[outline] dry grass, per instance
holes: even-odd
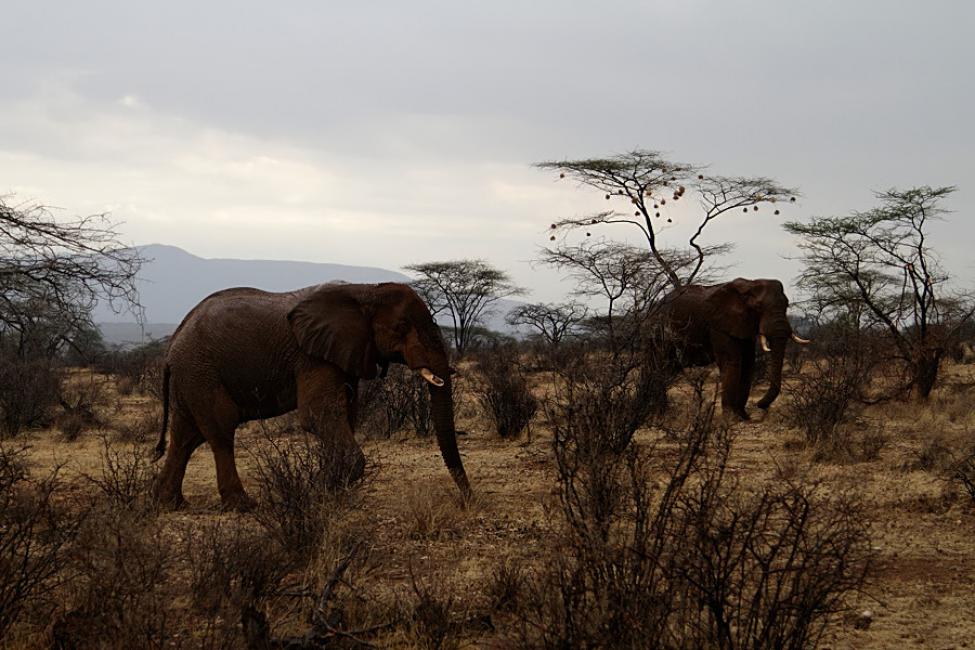
[[[549,564],[561,541],[550,524],[560,509],[550,430],[536,418],[531,440],[501,441],[471,408],[463,411],[457,428],[471,432],[459,443],[478,498],[470,508],[462,508],[432,440],[407,437],[364,442],[363,450],[375,468],[347,501],[330,509],[327,530],[311,558],[297,567],[252,517],[220,513],[212,456],[204,445],[190,461],[184,490],[191,506],[180,513],[132,513],[83,477],[106,476],[104,433],[113,451],[119,464],[153,443],[123,432],[147,427],[155,404],[145,395],[116,396],[118,409],[102,413],[104,432],[82,432],[74,443],[65,443],[56,430],[27,432],[27,466],[39,478],[59,464],[65,503],[96,508],[102,537],[115,530],[115,541],[78,558],[88,568],[58,605],[55,618],[22,617],[4,641],[12,647],[48,647],[56,619],[68,630],[86,604],[102,601],[111,606],[96,621],[105,635],[124,626],[128,643],[209,647],[239,647],[248,634],[265,633],[277,641],[315,633],[335,640],[340,631],[384,647],[510,647],[530,580]],[[861,414],[864,435],[883,434],[873,453],[852,460],[817,462],[815,449],[794,443],[803,434],[786,424],[782,411],[788,392],[763,421],[738,426],[726,471],[743,485],[758,488],[770,481],[809,482],[836,493],[855,489],[869,522],[876,569],[858,609],[873,611],[868,626],[856,615],[829,622],[822,644],[833,648],[966,647],[975,636],[975,602],[970,594],[975,575],[975,506],[958,484],[944,479],[952,459],[975,440],[975,374],[970,366],[948,366],[944,380],[927,404],[895,402],[866,408]],[[250,494],[261,494],[253,453],[238,455],[241,476]],[[674,440],[663,429],[641,428],[633,438],[640,445],[658,444],[663,455]],[[673,431],[684,416],[691,389],[684,384],[671,390]],[[125,562],[140,569],[134,576],[107,570],[126,543]],[[250,424],[237,433],[246,445],[263,445],[261,430]],[[355,553],[322,605],[322,593],[353,548]],[[541,374],[532,376],[536,396],[552,392]],[[257,567],[280,567],[280,573],[262,574]],[[90,525],[84,533],[94,539],[97,533]]]

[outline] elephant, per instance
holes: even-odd
[[[963,341],[956,346],[956,357],[959,363],[966,364],[971,364],[975,363],[975,341]]]
[[[746,407],[752,384],[757,341],[771,356],[768,373],[770,387],[756,405],[766,411],[780,393],[783,364],[786,346],[790,339],[803,345],[810,342],[795,335],[786,315],[789,302],[781,282],[774,279],[750,279],[738,278],[730,282],[714,285],[686,285],[672,291],[661,300],[661,312],[673,354],[673,362],[677,367],[704,366],[716,362],[720,372],[722,409],[726,415],[732,415],[746,421],[750,419]]]
[[[156,483],[155,497],[165,507],[183,506],[182,484],[189,457],[198,446],[207,441],[215,459],[219,492],[224,509],[247,510],[256,505],[244,490],[237,471],[234,454],[235,429],[243,422],[279,416],[297,409],[300,425],[337,443],[352,462],[352,480],[360,478],[366,461],[354,437],[358,381],[384,375],[390,363],[405,364],[429,383],[432,418],[442,458],[465,500],[472,494],[458,448],[454,423],[451,371],[441,333],[425,303],[408,285],[395,283],[369,284],[330,284],[307,287],[290,292],[274,293],[252,288],[231,288],[209,295],[192,309],[172,335],[163,366],[163,421],[155,459],[167,456]],[[170,440],[167,453],[166,433],[171,411]]]

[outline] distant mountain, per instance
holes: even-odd
[[[338,280],[354,283],[408,282],[409,278],[404,274],[380,268],[323,263],[267,260],[211,259],[199,257],[175,246],[155,244],[137,248],[147,261],[142,267],[137,283],[141,301],[145,309],[146,324],[140,328],[131,313],[114,313],[108,305],[101,304],[96,307],[93,320],[98,323],[106,342],[116,344],[133,343],[169,335],[194,305],[213,292],[230,287],[250,286],[270,291],[284,291]],[[504,314],[517,303],[510,301],[501,301],[497,314],[487,320],[488,328],[504,331],[508,329],[503,320]]]

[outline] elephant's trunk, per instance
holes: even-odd
[[[470,485],[465,471],[457,445],[452,394],[452,383],[448,367],[436,374],[443,379],[443,385],[439,387],[432,384],[429,386],[431,403],[431,413],[438,444],[444,461],[459,489],[465,502],[472,496]]]
[[[775,337],[767,339],[770,349],[770,360],[768,370],[769,387],[766,393],[757,403],[758,408],[768,409],[779,394],[781,389],[782,372],[786,347],[789,337]]]

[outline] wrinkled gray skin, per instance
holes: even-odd
[[[244,510],[254,505],[241,484],[234,458],[235,427],[244,422],[277,416],[297,409],[302,426],[332,440],[352,460],[353,480],[361,476],[365,461],[354,435],[358,380],[373,378],[390,363],[404,363],[417,372],[426,369],[445,383],[441,386],[430,385],[432,418],[443,459],[466,500],[471,492],[457,446],[448,358],[440,332],[425,304],[407,284],[384,283],[377,285],[327,284],[285,293],[272,293],[250,288],[232,288],[208,296],[190,312],[173,335],[164,366],[164,415],[157,456],[164,454],[167,418],[171,416],[170,439],[167,456],[156,486],[156,496],[163,505],[179,508],[184,502],[181,486],[189,457],[205,441],[214,453],[219,491],[224,508]]]
[[[781,282],[773,279],[750,280],[739,278],[733,281],[717,285],[688,285],[675,290],[666,296],[662,303],[664,317],[676,352],[676,363],[682,367],[708,365],[716,362],[720,371],[722,409],[726,415],[732,414],[743,420],[749,419],[746,407],[753,379],[756,347],[759,333],[765,336],[771,349],[768,372],[769,388],[756,405],[766,411],[780,393],[785,347],[794,333],[785,313],[789,303]]]

